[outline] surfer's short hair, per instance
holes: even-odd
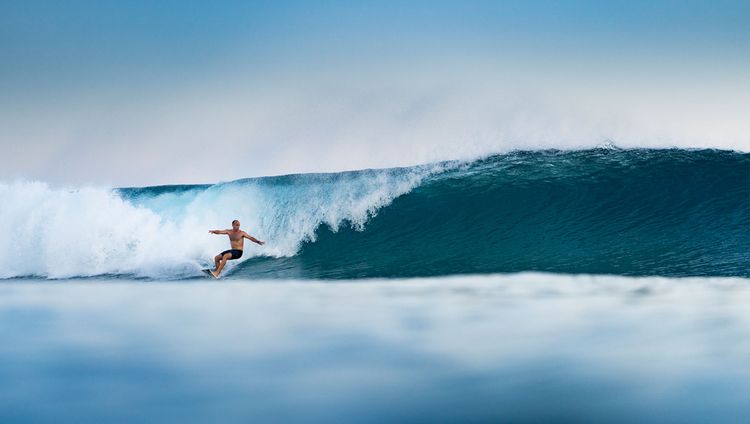
[[[232,221],[232,225],[235,225],[233,224],[237,223],[239,224],[239,220],[236,219]]]

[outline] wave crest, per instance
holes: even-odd
[[[324,225],[335,230],[346,224],[357,230],[363,230],[366,222],[395,198],[411,190],[426,176],[439,171],[440,166],[370,170],[331,174],[293,175],[242,180],[206,186],[172,186],[114,189],[92,188],[56,189],[40,182],[18,182],[0,185],[0,195],[4,205],[0,210],[0,232],[5,235],[0,242],[0,278],[35,276],[54,278],[117,275],[171,279],[191,276],[209,263],[214,255],[228,246],[226,238],[208,235],[208,229],[229,227],[232,219],[240,219],[245,230],[268,242],[262,249],[251,244],[244,259],[260,255],[276,257],[290,256],[297,253],[302,243],[315,240],[317,227]]]

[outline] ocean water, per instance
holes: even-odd
[[[207,234],[208,229],[228,228],[233,219],[240,219],[245,230],[268,243],[263,248],[249,243],[242,259],[229,264],[227,278],[339,279],[394,278],[534,271],[569,274],[604,274],[646,276],[750,276],[750,154],[712,150],[662,150],[602,148],[592,150],[515,152],[467,162],[449,162],[406,168],[256,178],[206,185],[106,189],[92,187],[54,188],[39,182],[0,183],[0,234],[0,278],[38,277],[55,279],[89,277],[106,278],[195,279],[217,253],[228,248],[226,237]]]
[[[0,182],[0,422],[747,422],[750,409],[750,154],[717,150],[661,150],[604,148],[575,151],[519,151],[468,161],[453,161],[403,168],[265,177],[202,185],[138,187],[55,187],[39,181]],[[228,228],[233,218],[267,245],[247,244],[243,259],[230,262],[221,280],[208,279],[200,272],[216,253],[229,247],[225,236],[208,235],[208,229]]]
[[[39,280],[0,284],[0,422],[325,422],[329,423],[434,422],[539,422],[746,423],[750,412],[750,282],[743,278],[687,278],[542,275],[538,273],[409,279],[312,281],[262,280],[230,280],[219,283],[185,282],[137,282],[102,280],[51,282]]]

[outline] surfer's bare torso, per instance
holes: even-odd
[[[226,230],[230,241],[230,245],[232,249],[244,250],[244,240],[247,236],[247,238],[251,238],[251,236],[245,232],[240,230],[236,231],[232,230]]]

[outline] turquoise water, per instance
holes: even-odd
[[[324,226],[318,229],[315,242],[304,242],[298,254],[283,258],[256,258],[243,263],[234,274],[239,278],[269,277],[324,278],[401,277],[533,271],[575,274],[659,275],[666,276],[750,276],[750,155],[719,151],[649,150],[612,150],[600,149],[575,152],[522,152],[492,157],[453,168],[432,176],[382,209],[359,231],[343,225],[338,232]]]
[[[226,237],[207,234],[209,229],[228,228],[233,219],[239,219],[247,232],[268,243],[262,247],[249,243],[241,260],[229,263],[226,278],[336,279],[395,278],[534,271],[568,274],[601,274],[643,276],[750,276],[750,154],[711,150],[663,150],[602,148],[589,150],[515,152],[467,162],[448,162],[404,168],[253,178],[217,184],[110,189],[98,187],[56,188],[42,183],[22,182],[0,185],[0,232],[0,278],[139,278],[157,280],[196,279],[216,254],[228,248]],[[36,258],[32,261],[18,261],[18,257]]]
[[[0,422],[460,422],[710,422],[741,423],[750,415],[750,311],[750,287],[748,279],[687,279],[569,276],[538,274],[518,274],[400,280],[293,281],[157,282],[148,283],[105,280],[50,282],[35,280],[0,285]]]

